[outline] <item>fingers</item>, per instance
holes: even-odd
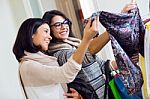
[[[136,0],[131,0],[131,3],[136,3]]]
[[[79,95],[80,97],[79,93],[75,90],[76,89],[70,88],[71,93],[64,93],[64,96],[70,97],[72,98],[66,98],[69,99],[79,99]]]
[[[99,16],[95,16],[95,18],[92,22],[93,17],[91,20],[91,18],[89,19],[87,24],[86,25],[84,29],[84,32],[83,39],[89,41],[90,39],[90,41],[96,36],[99,31],[100,24],[99,20]]]
[[[100,27],[99,17],[98,15],[96,18],[96,27],[98,31]]]
[[[92,27],[96,33],[97,32],[98,32],[100,24],[99,20],[99,16],[96,16],[95,20],[92,22]]]
[[[70,97],[75,97],[76,95],[72,93],[64,93],[65,96]]]
[[[133,54],[133,56],[131,58],[134,63],[137,63],[139,59],[139,57],[137,53],[135,54]]]
[[[75,89],[71,88],[70,87],[70,91],[73,93],[78,93]]]
[[[91,18],[89,18],[87,23],[85,27],[86,28],[90,28],[91,22]]]
[[[115,70],[119,69],[118,68],[117,64],[115,60],[111,61],[112,68]]]
[[[121,12],[124,13],[126,13],[131,10],[137,7],[136,3],[131,3],[129,4],[128,4],[123,8]]]

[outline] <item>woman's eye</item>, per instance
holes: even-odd
[[[46,33],[48,33],[48,30],[45,30]]]
[[[55,24],[56,28],[58,26],[61,26],[61,23],[59,23]]]

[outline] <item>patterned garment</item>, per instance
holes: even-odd
[[[136,92],[140,91],[143,83],[143,79],[142,74],[140,67],[135,64],[139,61],[137,59],[136,62],[133,62],[131,58],[135,55],[138,55],[139,51],[143,56],[144,50],[144,36],[145,30],[142,22],[140,17],[138,8],[137,8],[133,10],[132,10],[128,13],[122,13],[118,14],[101,11],[98,12],[100,21],[110,34],[111,42],[113,50],[114,55],[121,75],[121,79],[123,79],[124,83],[127,88],[129,92],[129,94],[132,94]]]
[[[70,86],[77,90],[82,96],[86,96],[83,98],[88,99],[104,99],[105,81],[105,77],[104,79],[103,72],[105,72],[101,70],[103,70],[105,61],[95,56],[92,56],[88,50],[87,50],[83,61],[82,64],[82,68],[80,72],[78,74],[73,82],[68,85]],[[73,53],[76,49],[78,45],[76,43],[78,42],[79,45],[79,42],[76,40],[75,42],[75,38],[68,38],[68,40],[62,42],[52,43],[51,43],[49,47],[48,54],[57,57],[58,60],[57,60],[60,66],[67,62],[68,59]],[[80,79],[85,82],[81,85],[87,84],[86,83],[89,85],[89,89],[91,86],[93,89],[92,93],[91,95],[87,94],[88,92],[88,87],[85,91],[81,90],[85,87],[84,86],[80,86],[80,83],[78,83],[79,81],[76,81]],[[96,93],[97,97],[93,96],[93,93]],[[78,84],[78,86],[77,87],[77,82]],[[81,82],[82,84],[83,82]]]
[[[100,21],[105,28],[106,28],[108,32],[114,36],[114,37],[118,42],[123,49],[130,58],[134,55],[139,53],[140,52],[143,56],[144,54],[144,40],[145,30],[144,25],[142,21],[139,13],[139,9],[137,8],[133,10],[132,10],[128,13],[120,13],[118,14],[106,12],[102,11],[98,12],[99,14]]]
[[[139,66],[138,65],[134,65],[128,56],[124,51],[116,40],[113,36],[109,36],[111,37],[111,42],[113,51],[117,64],[118,67],[120,71],[120,78],[123,80],[124,84],[128,90],[129,92],[129,94],[133,94],[141,90],[141,89],[143,82],[142,72]]]

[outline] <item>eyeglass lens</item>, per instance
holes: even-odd
[[[52,25],[51,24],[51,28],[52,26],[56,26],[54,27],[58,29],[61,28],[63,26],[69,26],[69,22],[66,20],[62,21],[64,22],[57,22]]]

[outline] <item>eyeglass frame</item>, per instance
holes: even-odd
[[[52,27],[54,26],[57,30],[58,29],[62,28],[63,25],[69,27],[70,23],[70,21],[66,20],[62,21],[64,22],[57,22],[49,26]],[[57,24],[58,24],[58,25],[57,26]]]

